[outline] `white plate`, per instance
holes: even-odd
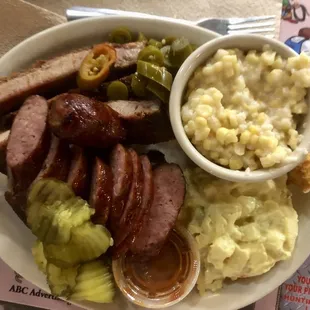
[[[0,77],[27,67],[35,60],[42,59],[59,52],[103,41],[107,33],[118,26],[127,26],[133,31],[143,31],[146,35],[155,37],[176,36],[185,36],[193,43],[200,45],[217,36],[215,33],[193,26],[176,22],[160,21],[149,19],[118,17],[109,17],[75,21],[49,29],[30,38],[15,47],[0,59]],[[299,215],[299,235],[293,257],[288,261],[279,263],[268,273],[262,276],[229,284],[217,294],[210,294],[202,298],[194,292],[182,302],[170,308],[172,310],[186,310],[190,309],[197,310],[232,310],[241,308],[259,299],[270,292],[293,274],[310,253],[310,245],[309,241],[310,231],[310,206],[310,195],[296,195],[294,205]],[[0,257],[12,268],[28,280],[43,289],[48,291],[44,276],[38,270],[32,258],[31,249],[34,238],[30,231],[18,218],[4,199],[3,195],[6,188],[6,180],[5,176],[0,176]],[[78,304],[91,309],[120,310],[138,309],[121,297],[118,297],[115,303],[110,305],[99,305],[87,303]]]

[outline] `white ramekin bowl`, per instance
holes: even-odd
[[[220,178],[232,181],[241,182],[257,182],[269,179],[273,179],[285,174],[302,162],[310,148],[310,113],[308,112],[304,119],[299,131],[303,136],[302,140],[298,147],[290,156],[292,160],[276,168],[260,169],[253,171],[238,171],[223,167],[209,160],[200,153],[189,140],[183,128],[181,117],[181,107],[184,102],[183,99],[187,86],[189,80],[196,69],[207,61],[218,49],[237,48],[244,50],[262,50],[263,46],[267,44],[275,51],[284,58],[286,58],[298,55],[297,53],[284,44],[276,40],[257,35],[239,34],[241,35],[231,35],[219,37],[212,40],[200,47],[188,57],[179,70],[175,78],[171,91],[169,106],[170,119],[175,136],[182,149],[192,161],[204,170]],[[308,92],[308,102],[310,97]]]

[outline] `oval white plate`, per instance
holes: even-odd
[[[36,60],[45,58],[60,52],[104,41],[106,34],[116,27],[121,26],[127,26],[133,31],[143,31],[146,35],[155,37],[176,36],[185,36],[193,43],[200,45],[216,37],[215,33],[193,26],[176,22],[160,21],[152,19],[120,17],[108,17],[106,18],[86,19],[57,26],[42,32],[26,40],[15,47],[0,59],[0,76],[6,76],[12,72],[16,72],[27,67]],[[279,263],[268,273],[262,276],[229,284],[217,294],[210,294],[202,298],[195,290],[182,302],[170,308],[172,310],[186,310],[190,309],[197,310],[232,310],[241,308],[259,299],[270,292],[293,274],[310,253],[310,246],[309,242],[310,230],[309,220],[310,216],[310,195],[295,195],[295,207],[299,214],[299,234],[294,255],[289,261]],[[14,270],[39,287],[48,291],[44,276],[38,270],[32,258],[31,249],[34,238],[30,231],[19,219],[6,202],[3,196],[6,186],[6,178],[0,174],[0,257]],[[90,309],[121,310],[138,309],[133,305],[119,295],[114,304],[108,305],[85,303],[79,303],[80,306]]]

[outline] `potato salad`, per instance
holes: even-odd
[[[265,45],[262,52],[254,51],[244,52],[238,49],[232,49],[228,50],[220,49],[202,66],[197,69],[189,81],[186,101],[181,110],[181,115],[185,132],[198,151],[211,161],[234,170],[254,170],[262,168],[268,168],[285,163],[285,161],[300,142],[301,136],[297,130],[296,116],[303,115],[309,111],[305,99],[307,90],[310,86],[310,58],[304,54],[285,59]]]
[[[260,275],[267,272],[279,261],[289,259],[293,252],[298,231],[298,216],[292,205],[291,194],[286,186],[286,176],[280,178],[259,183],[235,183],[214,178],[199,168],[185,171],[185,174],[188,188],[185,203],[185,207],[179,219],[191,218],[187,223],[189,232],[194,235],[200,250],[201,260],[201,269],[199,279],[197,283],[200,294],[204,294],[207,290],[216,291],[222,288],[224,279],[235,280],[239,278],[246,278]]]

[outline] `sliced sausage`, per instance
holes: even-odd
[[[106,165],[100,158],[96,157],[94,161],[92,173],[91,189],[90,196],[90,206],[95,209],[95,214],[93,218],[93,222],[97,224],[105,225],[107,221],[112,203],[112,194],[113,186],[112,179],[112,173],[109,166]]]
[[[166,240],[177,219],[180,209],[184,201],[185,191],[185,181],[181,169],[175,164],[165,164],[156,168],[153,173],[154,179],[154,197],[148,216],[144,217],[142,228],[131,247],[131,253],[153,256],[158,254]]]
[[[141,206],[142,201],[143,179],[143,175],[141,163],[139,158],[137,154],[133,149],[129,149],[128,151],[130,155],[132,163],[133,169],[133,176],[131,186],[127,200],[124,207],[123,213],[120,219],[118,229],[115,235],[115,246],[118,246],[124,241],[131,231],[133,223],[135,222],[135,218],[138,210]]]
[[[89,184],[89,170],[87,157],[85,153],[85,150],[81,148],[76,146],[72,146],[72,150],[73,154],[71,164],[69,171],[67,182],[72,188],[76,195],[81,197],[87,201],[89,194],[88,188],[89,189],[88,182]]]
[[[108,106],[100,102],[82,95],[71,93],[67,93],[65,94],[61,94],[50,101],[51,107],[49,112],[48,121],[50,128],[55,135],[62,139],[65,139],[71,143],[84,147],[106,148],[116,144],[126,138],[126,131],[122,124],[118,113]]]
[[[62,181],[66,181],[70,165],[70,152],[69,145],[65,141],[61,140],[54,136],[52,136],[50,149],[46,158],[43,164],[43,166],[39,174],[36,179],[37,180],[43,178],[55,178]]]
[[[139,233],[142,227],[142,222],[145,216],[147,216],[150,209],[150,207],[154,197],[154,182],[153,177],[152,166],[149,159],[146,155],[144,155],[140,157],[140,159],[142,167],[143,178],[143,182],[142,201],[141,206],[138,210],[137,214],[136,215],[135,223],[132,230],[132,234],[131,238],[132,242],[133,242]]]
[[[110,164],[112,172],[113,178],[113,202],[109,222],[110,229],[113,231],[116,230],[124,208],[125,202],[127,200],[132,180],[132,162],[130,154],[126,150],[121,144],[117,144],[113,149],[110,156]]]
[[[142,167],[143,179],[143,185],[142,200],[141,207],[137,209],[136,215],[133,223],[132,224],[131,231],[129,235],[123,243],[115,249],[114,253],[114,257],[118,257],[122,254],[125,254],[140,232],[142,227],[143,220],[148,214],[154,195],[154,187],[152,171],[152,167],[150,162],[147,156],[143,155],[140,159]]]
[[[9,130],[6,131],[0,134],[0,172],[4,174],[7,174],[6,156],[8,141],[9,136],[10,132]]]
[[[16,193],[27,189],[36,177],[41,169],[43,162],[46,157],[50,144],[50,135],[48,131],[47,122],[48,106],[47,102],[43,97],[37,96],[30,96],[25,102],[19,111],[14,120],[8,142],[6,159],[8,172],[10,190]]]

